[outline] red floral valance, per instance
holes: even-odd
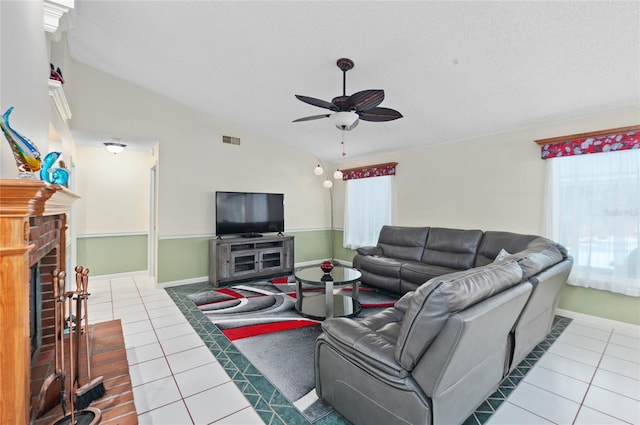
[[[378,164],[342,170],[343,174],[343,180],[366,178],[383,176],[396,175],[396,170],[397,162],[388,162],[390,163]]]
[[[596,132],[579,134],[549,139],[535,140],[541,147],[541,158],[546,159],[558,157],[588,154],[633,149],[640,149],[640,126],[630,126],[621,128],[605,130]]]

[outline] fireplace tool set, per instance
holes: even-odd
[[[63,417],[56,421],[53,425],[95,425],[100,423],[101,417],[101,410],[93,407],[88,407],[90,403],[102,397],[105,393],[105,389],[102,376],[91,379],[89,333],[87,309],[88,305],[88,278],[89,270],[79,266],[75,268],[76,276],[76,291],[65,291],[66,272],[55,270],[53,276],[54,298],[55,302],[54,313],[55,339],[54,372],[45,378],[32,417],[32,423],[39,417],[53,408],[59,402],[62,409]],[[86,352],[87,382],[80,386],[79,372],[80,340],[82,332],[84,333]],[[67,376],[65,356],[65,333],[68,333],[69,347],[69,368]],[[67,400],[67,377],[70,382],[69,386],[70,392]],[[74,299],[76,303],[75,316],[72,312]],[[71,406],[67,415],[67,401]],[[70,314],[65,321],[66,310]],[[84,329],[82,324],[84,312]]]

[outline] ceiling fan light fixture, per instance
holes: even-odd
[[[357,113],[350,111],[343,111],[339,112],[336,112],[330,116],[331,119],[338,129],[342,130],[346,130],[350,127],[357,121],[359,117]]]
[[[111,139],[116,141],[108,142],[104,142],[103,144],[107,150],[111,153],[115,154],[119,153],[123,151],[127,145],[119,142],[119,139]]]

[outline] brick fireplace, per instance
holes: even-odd
[[[31,333],[36,332],[35,345],[53,344],[53,312],[51,272],[54,268],[65,269],[66,217],[72,203],[79,197],[62,186],[47,184],[41,181],[12,179],[0,179],[0,322],[3,328],[0,337],[0,424],[29,424],[31,340]],[[34,310],[33,316],[39,323],[31,327],[31,305]]]
[[[54,344],[54,308],[52,278],[52,272],[57,268],[64,267],[64,234],[66,227],[66,214],[59,214],[50,216],[38,216],[29,218],[29,245],[33,247],[29,254],[30,285],[29,290],[29,324],[31,348],[30,352],[32,359],[40,347]]]

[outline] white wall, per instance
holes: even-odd
[[[46,37],[43,22],[43,7],[41,2],[31,1],[0,1],[0,51],[2,56],[0,63],[0,115],[11,106],[15,107],[9,121],[14,129],[37,145],[43,157],[48,151],[48,126],[50,114],[48,91],[49,68]],[[18,173],[12,152],[5,138],[0,135],[0,178],[16,178]]]
[[[284,192],[285,196],[285,224],[288,231],[327,227],[329,199],[313,173],[316,162],[315,158],[248,130],[245,126],[220,120],[137,86],[76,62],[72,62],[72,79],[68,79],[65,88],[73,114],[71,126],[74,130],[89,131],[159,141],[158,186],[158,231],[160,237],[213,235],[214,231],[214,195],[216,190]],[[87,210],[86,214],[113,214],[119,208],[117,200],[100,211]],[[241,137],[241,146],[221,144],[221,135]],[[83,232],[90,233],[98,230],[87,222]],[[77,191],[83,197],[90,196],[87,189]],[[95,161],[86,161],[91,173]]]
[[[109,153],[103,148],[82,146],[77,145],[75,159],[77,178],[76,191],[83,197],[76,202],[76,233],[80,235],[124,234],[129,233],[144,233],[148,232],[149,202],[149,171],[151,162],[149,153],[129,150],[116,155]]]
[[[433,146],[364,158],[340,165],[344,168],[394,161],[398,162],[396,180],[396,224],[409,226],[422,225],[445,227],[511,231],[521,233],[541,234],[545,175],[545,161],[540,159],[540,148],[533,140],[640,124],[640,107],[546,125],[503,134],[480,137]]]

